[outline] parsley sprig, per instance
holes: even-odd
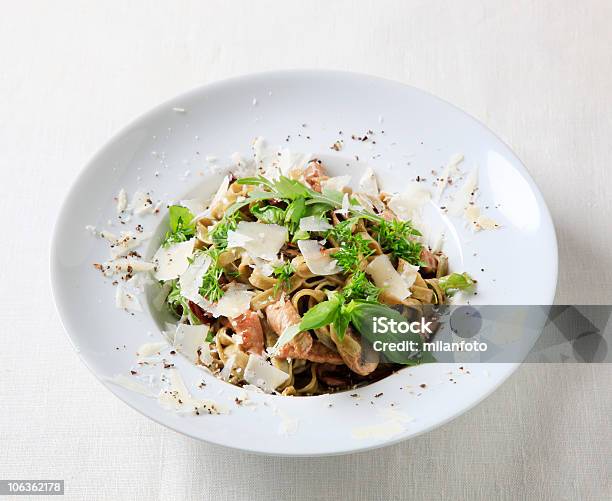
[[[413,265],[422,265],[421,258],[422,245],[413,239],[413,237],[422,235],[419,231],[413,228],[411,221],[386,220],[382,220],[377,224],[373,225],[372,232],[376,238],[382,249],[392,254],[397,258],[403,259]]]
[[[227,240],[228,232],[236,230],[238,222],[241,218],[240,212],[236,212],[230,215],[226,215],[210,230],[209,235],[215,247],[222,250],[227,248],[228,242]]]
[[[339,250],[331,254],[331,255],[343,269],[347,272],[358,269],[362,261],[373,254],[374,250],[370,248],[370,244],[366,238],[359,234],[353,234],[353,229],[359,217],[353,217],[339,223],[327,232],[327,238],[333,238],[339,245]]]
[[[199,288],[200,295],[211,302],[216,302],[223,296],[224,292],[221,285],[220,280],[224,272],[223,268],[218,261],[221,250],[213,247],[212,247],[205,251],[211,258],[211,263],[203,277],[201,286]]]
[[[295,268],[293,266],[289,261],[283,264],[274,268],[273,272],[273,276],[278,280],[274,287],[274,293],[276,294],[280,290],[288,290],[291,285],[291,278],[295,272]]]

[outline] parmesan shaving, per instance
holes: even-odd
[[[368,167],[359,181],[359,185],[360,191],[368,195],[376,196],[379,194],[379,190],[377,181],[376,176],[372,168]]]
[[[303,231],[327,231],[333,227],[328,221],[319,217],[313,216],[309,216],[300,219],[299,228]]]
[[[200,325],[178,324],[176,330],[174,337],[173,344],[177,351],[178,351],[194,363],[196,363],[198,359],[198,351],[201,345],[204,345],[210,327],[206,325]]]
[[[122,188],[119,192],[116,198],[117,201],[116,206],[116,212],[119,216],[122,212],[126,210],[128,204],[127,199],[127,195],[126,190]]]
[[[244,378],[246,382],[254,385],[268,393],[272,393],[277,388],[289,379],[289,374],[275,367],[263,358],[257,355],[250,354],[244,373]]]
[[[288,236],[286,228],[279,225],[240,221],[235,231],[228,231],[228,248],[244,248],[250,257],[254,259],[259,258],[271,261],[275,259],[281,248],[287,240]]]
[[[178,277],[189,267],[189,260],[192,255],[194,246],[196,239],[193,238],[187,241],[169,245],[168,247],[161,246],[155,254],[152,260],[156,268],[153,276],[158,280],[170,280]]]
[[[298,247],[304,258],[307,266],[311,272],[317,275],[330,275],[338,273],[343,270],[338,265],[336,260],[331,258],[328,254],[324,253],[322,247],[318,241],[312,240],[298,240]]]
[[[372,278],[376,286],[383,289],[383,293],[385,293],[400,301],[404,300],[411,295],[410,291],[404,280],[393,266],[387,255],[382,254],[373,259],[368,265],[365,270]]]
[[[401,220],[405,221],[417,218],[419,212],[427,202],[431,199],[431,195],[429,191],[419,183],[409,183],[405,191],[401,194],[396,194],[392,196],[388,203],[389,209]]]
[[[142,308],[138,299],[135,295],[127,291],[122,285],[118,285],[116,289],[115,299],[115,303],[116,307],[120,309],[124,309],[129,312],[141,312]]]

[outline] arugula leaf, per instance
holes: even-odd
[[[178,243],[186,241],[195,235],[195,227],[194,216],[189,209],[178,205],[173,205],[169,207],[169,221],[170,231],[166,233],[164,240],[162,245],[166,247],[171,244]]]
[[[247,197],[243,200],[234,202],[226,211],[225,214],[227,216],[231,215],[242,208],[254,202],[258,201],[274,199],[279,198],[273,193],[261,191],[254,191],[249,193]]]
[[[305,214],[305,200],[302,196],[292,201],[287,207],[284,222],[288,228],[290,233],[292,234],[296,233],[299,229],[300,220]]]
[[[473,292],[476,286],[476,281],[471,278],[467,273],[453,273],[438,279],[438,284],[447,295],[452,295],[455,291],[460,290],[468,292]]]
[[[270,205],[262,206],[258,204],[251,207],[250,212],[261,222],[269,224],[274,224],[283,225],[285,218],[285,212],[282,208]]]
[[[166,299],[166,303],[171,312],[179,318],[184,315],[186,315],[191,325],[197,325],[201,323],[198,318],[194,315],[189,307],[188,300],[181,295],[180,287],[177,279],[172,282],[172,287]]]

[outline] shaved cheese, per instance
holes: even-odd
[[[124,374],[118,374],[113,377],[105,380],[116,385],[137,393],[141,394],[148,397],[152,397],[155,396],[153,389],[138,381]]]
[[[223,380],[228,382],[231,377],[231,372],[235,363],[236,359],[236,355],[231,355],[225,360],[224,365],[220,373],[219,372],[219,377]]]
[[[235,318],[246,312],[250,309],[250,302],[252,297],[255,293],[247,290],[243,284],[230,284],[230,285],[216,305],[211,311],[215,317],[223,316],[229,318]]]
[[[309,216],[300,219],[299,228],[303,231],[325,231],[333,227],[328,221],[319,217],[313,216]]]
[[[410,183],[402,194],[397,194],[393,195],[388,204],[389,207],[398,218],[404,221],[414,219],[425,204],[431,199],[431,195],[429,191],[419,183]]]
[[[132,202],[130,206],[133,211],[134,215],[141,215],[149,213],[153,213],[155,209],[155,205],[148,194],[140,191],[138,191],[134,194]]]
[[[230,180],[229,176],[226,175],[222,181],[217,191],[210,202],[209,207],[205,214],[209,215],[219,204],[221,204],[226,195],[229,188]]]
[[[413,285],[416,280],[420,267],[417,265],[412,265],[408,262],[401,260],[401,269],[399,273],[405,284],[409,289]]]
[[[150,357],[154,355],[159,355],[162,350],[168,347],[168,344],[164,342],[156,342],[152,343],[146,343],[140,346],[137,351],[136,354],[138,358],[146,358]]]
[[[376,286],[382,289],[386,293],[398,300],[401,301],[410,296],[410,291],[403,279],[393,266],[387,255],[382,254],[373,259],[368,265],[365,270],[372,278]]]
[[[198,350],[200,346],[206,344],[206,337],[210,327],[206,325],[200,325],[178,324],[175,332],[173,344],[176,349],[194,363],[196,363],[198,359]]]
[[[252,147],[254,153],[255,165],[258,171],[266,178],[272,180],[277,180],[282,175],[296,180],[302,174],[303,168],[309,161],[313,155],[294,152],[287,149],[281,149],[268,146],[263,138],[259,137],[254,140]]]
[[[324,188],[336,191],[341,191],[347,186],[348,186],[351,180],[351,176],[348,175],[341,176],[331,177],[327,179],[322,179],[321,184],[322,188]]]
[[[328,254],[324,253],[322,247],[317,240],[298,240],[298,246],[305,260],[307,266],[311,272],[317,275],[331,275],[342,271],[338,265],[336,260],[331,258]]]
[[[116,242],[119,238],[114,234],[113,233],[106,230],[102,230],[99,234],[100,237],[112,243]]]
[[[116,198],[117,203],[116,204],[116,213],[119,214],[126,210],[127,206],[127,195],[126,190],[122,188],[119,192]]]
[[[438,184],[436,192],[436,200],[439,201],[447,185],[450,178],[459,171],[457,166],[464,160],[464,156],[461,154],[454,154],[449,160],[441,174],[438,180]]]
[[[469,174],[466,180],[455,195],[453,201],[449,205],[449,212],[451,215],[458,216],[462,215],[465,210],[474,199],[478,183],[478,169],[474,168]]]
[[[275,224],[267,224],[255,222],[250,222],[240,221],[235,231],[228,231],[228,248],[244,248],[251,258],[261,258],[270,261],[274,260],[281,248],[287,240],[288,236],[286,228]]]
[[[120,272],[145,272],[152,271],[154,267],[153,263],[148,262],[134,258],[120,258],[105,263],[105,269],[108,265],[108,272],[112,274]]]
[[[218,414],[223,413],[226,411],[212,400],[197,399],[192,396],[187,389],[184,382],[177,369],[174,368],[167,371],[167,375],[168,387],[161,390],[158,397],[158,401],[164,408],[182,413],[205,414]]]
[[[199,252],[184,272],[180,275],[179,279],[180,295],[197,304],[202,305],[208,302],[199,294],[199,289],[202,284],[204,275],[205,275],[212,262],[211,258],[207,253]]]
[[[464,214],[465,217],[468,221],[473,231],[476,232],[482,230],[491,230],[500,228],[500,225],[495,221],[487,216],[481,215],[480,208],[474,205],[475,206],[470,206],[465,209]]]
[[[169,245],[168,247],[160,247],[155,254],[152,261],[155,265],[156,269],[153,276],[158,280],[168,280],[176,278],[184,272],[188,268],[189,264],[188,260],[192,255],[195,242],[196,239],[193,238],[187,241]]]
[[[209,343],[205,343],[200,346],[199,349],[199,359],[201,363],[207,366],[213,363],[213,358],[211,350]]]
[[[368,167],[359,181],[359,185],[360,191],[369,195],[377,196],[379,192],[376,176],[372,168]]]
[[[145,241],[151,237],[150,233],[142,234],[135,234],[132,232],[122,232],[120,237],[111,243],[110,247],[110,251],[112,258],[116,258],[124,256],[141,245]]]
[[[335,213],[340,214],[345,216],[349,216],[348,215],[350,208],[350,201],[348,193],[344,193],[342,201],[342,204],[341,209],[336,210]]]
[[[257,355],[251,354],[244,371],[244,378],[246,382],[254,385],[260,388],[266,392],[271,393],[277,388],[289,379],[289,375],[283,371],[275,367],[263,358]]]
[[[115,300],[116,307],[120,309],[124,309],[129,312],[141,312],[142,308],[138,299],[135,295],[125,290],[125,289],[122,285],[118,285],[116,289]]]

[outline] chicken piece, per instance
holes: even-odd
[[[264,335],[259,316],[256,312],[249,310],[249,311],[237,317],[230,319],[231,325],[236,334],[242,336],[242,348],[247,352],[260,355],[263,353],[264,345]]]
[[[329,178],[325,173],[324,168],[320,160],[312,160],[307,166],[304,172],[304,178],[307,184],[314,190],[321,193],[321,181]]]
[[[292,325],[300,324],[301,318],[297,311],[294,307],[292,303],[281,298],[281,299],[270,305],[265,308],[266,317],[269,325],[276,334],[280,336],[286,328]]]
[[[265,308],[268,323],[274,332],[280,337],[286,328],[292,325],[300,324],[301,318],[291,302],[282,299],[268,306]],[[278,358],[304,358],[304,356],[312,347],[313,342],[312,338],[308,332],[301,332],[290,341],[281,347],[277,355]]]
[[[362,376],[365,376],[371,373],[377,368],[379,361],[378,353],[369,348],[367,352],[365,347],[361,342],[359,335],[355,333],[351,327],[348,327],[342,340],[339,339],[335,331],[332,328],[331,337],[337,347],[341,357],[345,364],[354,372]]]
[[[306,353],[304,358],[312,362],[323,363],[334,365],[340,365],[345,363],[339,353],[331,349],[319,341],[314,341],[310,350]]]

